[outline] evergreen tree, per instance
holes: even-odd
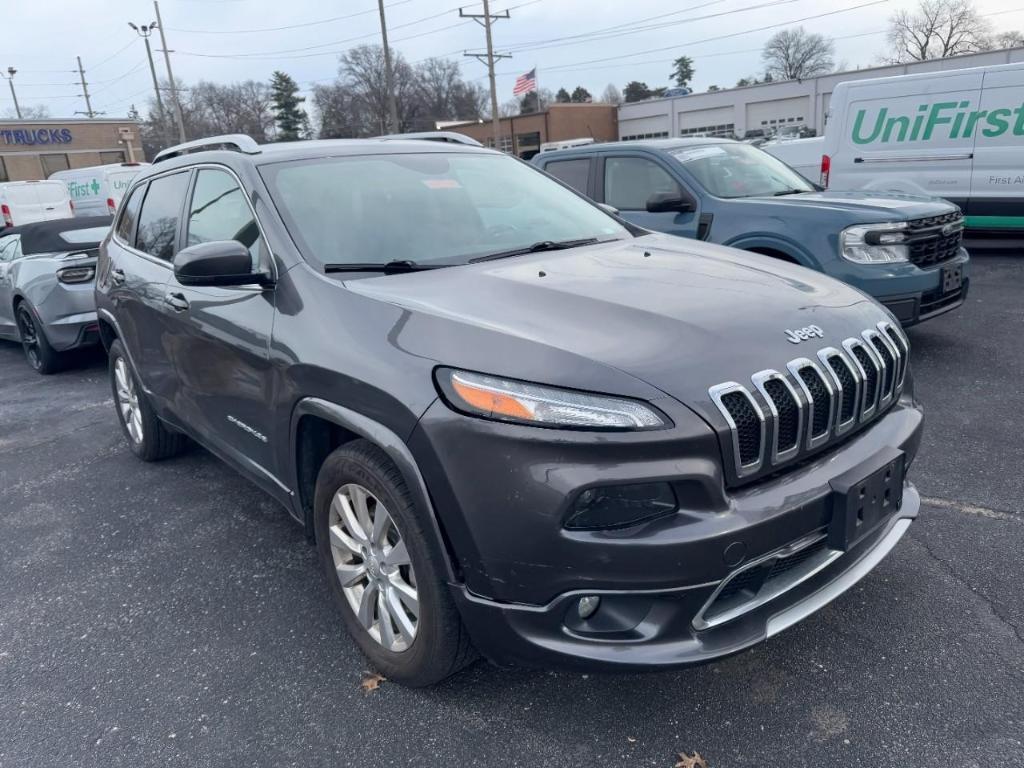
[[[588,90],[581,86],[577,86],[572,93],[570,98],[573,103],[588,103],[592,101],[592,97]]]
[[[568,91],[563,87],[558,90],[556,94],[556,102],[561,103],[568,103],[571,101],[571,97]]]
[[[277,141],[291,141],[300,139],[307,119],[304,111],[300,108],[300,104],[306,100],[298,95],[299,87],[295,80],[289,75],[280,71],[274,71],[271,81],[272,108],[277,126]]]
[[[694,74],[693,60],[687,56],[681,56],[674,61],[672,75],[677,86],[686,87],[693,78]]]

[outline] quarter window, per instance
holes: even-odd
[[[116,228],[116,236],[125,243],[132,243],[139,212],[146,185],[141,185],[133,190],[130,197],[121,207],[121,215]]]
[[[10,236],[0,238],[0,262],[8,262],[18,258],[22,255],[22,251],[20,241],[21,235],[8,235]]]
[[[174,255],[174,247],[182,206],[188,185],[189,173],[184,172],[155,179],[150,182],[139,216],[139,223],[136,238],[136,248],[159,259],[170,261]]]
[[[587,194],[590,164],[590,158],[551,162],[545,165],[544,169],[556,178],[583,194]]]
[[[653,195],[660,193],[680,194],[680,187],[667,171],[652,161],[644,158],[632,157],[610,157],[605,160],[605,202],[620,210],[645,210],[648,199]]]
[[[254,266],[258,264],[260,239],[259,230],[244,193],[232,176],[226,172],[212,169],[202,169],[198,173],[190,207],[187,234],[187,246],[214,241],[235,240],[248,248],[252,257]]]

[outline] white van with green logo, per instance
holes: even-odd
[[[822,184],[832,188],[890,190],[947,198],[963,209],[969,239],[989,245],[1019,248],[1024,237],[1024,62],[1007,65],[937,72],[840,83],[831,95],[822,159]]]
[[[134,178],[149,163],[117,163],[113,164],[72,169],[54,173],[48,178],[65,182],[77,216],[113,215]]]

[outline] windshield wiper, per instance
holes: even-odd
[[[405,273],[435,269],[451,265],[437,264],[422,264],[409,260],[394,260],[389,262],[373,263],[330,263],[324,265],[324,273],[353,272],[379,272],[387,274]]]
[[[793,188],[776,192],[771,196],[782,196],[796,194],[802,194],[808,191],[800,189]]]
[[[485,255],[469,259],[470,263],[475,263],[533,253],[567,249],[596,243],[600,240],[595,237],[572,240],[557,241],[547,240],[539,241],[525,247]]]

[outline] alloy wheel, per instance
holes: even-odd
[[[119,412],[132,441],[137,444],[141,444],[143,437],[142,417],[139,407],[139,402],[134,380],[123,357],[118,357],[114,364],[115,381]]]
[[[343,592],[359,623],[374,640],[390,652],[403,652],[411,646],[415,638],[419,622],[419,600],[415,576],[405,541],[385,506],[377,497],[361,485],[351,483],[342,486],[335,494],[330,506],[328,524],[333,562]]]
[[[43,365],[39,347],[39,339],[34,320],[31,313],[26,307],[22,306],[18,312],[18,327],[24,351],[29,363],[33,369],[38,369]]]

